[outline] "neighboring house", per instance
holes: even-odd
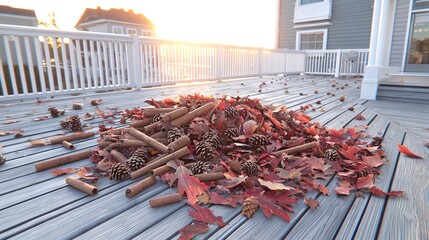
[[[0,24],[18,25],[25,26],[30,26],[37,27],[38,25],[38,20],[37,18],[34,10],[26,9],[15,8],[8,6],[0,5]]]
[[[38,20],[34,10],[27,9],[15,8],[8,6],[0,5],[0,24],[15,25],[35,27],[39,26],[38,25]],[[8,39],[9,40],[6,44],[4,40],[0,41],[0,59],[4,65],[7,61],[8,56],[12,61],[10,62],[14,65],[18,64],[17,63],[17,54],[15,51],[15,46],[18,42],[14,36],[9,36]],[[24,64],[28,64],[28,59],[24,56],[22,56],[22,60]],[[20,43],[22,50],[24,47],[24,43],[21,39]],[[33,46],[29,46],[31,47],[33,54],[35,50]],[[6,47],[10,50],[6,53]],[[35,58],[33,56],[33,62],[35,62]]]
[[[155,36],[155,27],[153,23],[146,17],[142,14],[137,14],[130,10],[126,11],[122,9],[113,9],[105,10],[98,7],[97,9],[93,9],[87,8],[82,15],[75,27],[78,30],[84,31],[99,32],[121,34],[135,35],[142,36]]]
[[[366,99],[406,97],[412,100],[424,101],[429,103],[429,0],[374,0],[374,11],[371,32],[370,48],[368,64],[366,68],[362,86],[361,97]]]
[[[369,47],[373,0],[280,0],[279,12],[278,48],[294,49],[299,50],[315,50],[338,49],[368,49]]]

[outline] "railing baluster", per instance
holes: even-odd
[[[12,86],[12,91],[14,95],[18,95],[18,90],[16,82],[16,77],[14,69],[12,57],[10,47],[8,36],[4,36],[3,39],[5,45],[6,55],[7,62],[9,71],[10,83]],[[14,36],[9,36],[12,38],[14,38]]]
[[[62,65],[64,73],[65,81],[66,88],[63,90],[69,91],[71,90],[70,81],[70,73],[69,71],[66,51],[65,38],[61,38],[60,41],[61,49],[62,61]]]

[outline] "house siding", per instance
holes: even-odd
[[[392,40],[390,56],[390,66],[398,67],[402,67],[403,62],[404,46],[406,39],[409,11],[410,0],[397,0],[396,7],[395,12],[396,10],[395,16],[393,33]]]
[[[352,49],[369,48],[369,45],[371,29],[373,7],[373,0],[340,0],[332,0],[332,16],[329,22],[333,25],[327,26],[293,29],[301,24],[293,24],[295,0],[280,0],[280,3],[278,47],[281,48],[295,49],[296,33],[297,31],[306,30],[313,30],[328,29],[327,49]],[[313,22],[307,22],[302,25],[325,22],[327,21],[317,21]]]
[[[36,27],[38,24],[38,22],[36,18],[24,17],[16,17],[12,15],[0,14],[0,24],[18,25],[23,26],[32,26]]]

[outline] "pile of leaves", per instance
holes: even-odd
[[[221,217],[216,217],[207,206],[218,204],[236,207],[238,203],[242,204],[249,198],[256,199],[255,211],[259,206],[267,218],[276,215],[289,223],[294,204],[303,201],[312,208],[317,208],[319,201],[306,197],[312,190],[328,196],[330,192],[325,185],[333,176],[339,178],[335,193],[341,195],[349,195],[353,190],[358,193],[369,192],[378,195],[401,196],[401,191],[385,192],[376,187],[374,182],[375,176],[382,174],[377,168],[383,164],[385,155],[381,147],[382,137],[371,138],[355,128],[335,129],[328,129],[316,122],[311,122],[311,118],[302,111],[289,111],[286,107],[263,106],[258,99],[232,97],[216,98],[196,94],[158,101],[152,99],[145,102],[156,108],[170,108],[187,107],[190,111],[210,102],[214,102],[216,106],[214,110],[194,119],[191,123],[181,126],[191,142],[188,146],[191,154],[182,158],[171,161],[168,164],[173,170],[160,176],[161,180],[173,187],[177,187],[178,192],[187,199],[187,203],[195,209],[188,212],[194,218],[194,222],[181,230],[182,238],[190,238],[197,233],[202,233],[208,230],[208,224],[216,224],[221,227],[226,226]],[[107,175],[111,166],[117,162],[110,155],[111,147],[101,146],[93,151],[92,159],[96,165],[96,170]],[[205,162],[204,173],[222,171],[226,179],[210,182],[201,182],[185,164],[199,162]],[[145,107],[123,110],[121,122],[128,123],[132,120],[145,120]],[[201,142],[207,141],[207,131],[217,136],[217,141],[210,156],[202,155],[196,150]],[[316,142],[316,147],[291,155],[278,155],[279,151],[311,142]],[[101,125],[100,132],[111,132],[100,140],[102,143],[106,138],[116,137],[115,141],[125,135],[124,131],[120,131]],[[114,148],[128,158],[139,148],[119,148]],[[162,155],[155,150],[146,148],[153,159]],[[156,130],[146,134],[154,136],[163,134]],[[163,130],[172,128],[171,124],[165,122]],[[249,164],[256,167],[253,172],[246,169]],[[259,139],[255,144],[255,137]],[[244,214],[251,217],[253,214]]]

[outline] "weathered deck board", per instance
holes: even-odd
[[[419,159],[411,158],[402,154],[400,155],[396,169],[391,189],[401,189],[405,191],[405,196],[401,198],[388,198],[385,211],[378,235],[379,238],[386,239],[424,239],[428,237],[429,229],[429,209],[428,205],[429,201],[429,156],[428,149],[423,146],[424,142],[413,134],[406,133],[404,141],[404,145],[408,146],[410,150],[417,154],[421,155],[424,159]]]
[[[117,107],[121,110],[138,106],[148,106],[143,101],[152,97],[158,99],[196,93],[218,97],[225,95],[258,98],[265,104],[286,105],[288,109],[295,110],[310,103],[315,109],[306,111],[314,120],[331,128],[336,128],[369,125],[369,131],[374,135],[385,135],[385,149],[389,158],[396,159],[399,154],[395,145],[402,142],[403,133],[414,126],[397,129],[393,118],[381,116],[379,109],[383,109],[383,101],[373,110],[368,102],[359,99],[359,82],[321,78],[314,79],[298,76],[289,76],[284,79],[272,78],[216,82],[192,85],[167,86],[136,91],[119,91],[88,95],[57,97],[38,104],[33,100],[5,102],[0,105],[13,104],[4,108],[4,113],[0,118],[0,131],[15,129],[25,129],[24,137],[16,138],[12,135],[0,137],[1,150],[8,158],[8,162],[0,167],[0,239],[68,239],[72,238],[87,239],[110,239],[115,238],[156,239],[177,238],[179,230],[193,219],[186,213],[190,208],[183,202],[156,209],[149,208],[147,200],[153,196],[174,192],[168,185],[160,182],[143,193],[131,199],[127,199],[124,194],[125,189],[139,180],[118,182],[102,179],[98,186],[101,192],[95,196],[88,196],[65,185],[64,176],[55,177],[46,170],[36,174],[33,163],[71,152],[57,144],[31,148],[27,140],[53,137],[61,133],[58,123],[63,117],[34,123],[34,118],[48,115],[47,108],[53,106],[67,109],[67,116],[74,114],[94,113],[96,107],[90,105],[91,99],[104,99],[100,108],[108,112],[107,107]],[[335,177],[324,182],[331,190],[331,196],[324,196],[312,191],[308,196],[319,200],[322,204],[316,211],[311,210],[302,202],[296,205],[289,224],[274,216],[268,221],[260,210],[249,220],[241,215],[241,209],[221,206],[210,206],[214,213],[222,217],[229,224],[223,229],[212,225],[210,230],[199,237],[214,239],[240,239],[263,238],[278,239],[299,237],[304,238],[371,238],[392,239],[399,232],[388,233],[392,226],[398,231],[403,230],[407,218],[411,218],[410,229],[403,236],[419,239],[428,234],[427,221],[422,214],[428,214],[427,210],[410,210],[414,207],[423,209],[428,201],[428,171],[427,166],[428,152],[421,139],[406,132],[404,144],[424,156],[426,160],[410,159],[401,154],[397,163],[391,160],[381,170],[386,172],[378,178],[379,187],[384,190],[406,190],[406,198],[382,198],[365,195],[361,198],[347,197],[337,197],[332,190],[336,185]],[[413,116],[417,122],[424,122],[427,110],[409,105],[398,114],[389,102],[385,108],[393,115]],[[96,144],[95,137],[75,142],[77,150],[93,148]],[[84,110],[71,110],[72,102],[85,103]],[[78,167],[92,163],[87,159],[63,167]],[[96,118],[86,123],[96,127],[106,119]],[[367,117],[363,122],[352,118],[360,113]],[[6,125],[1,123],[10,118],[19,122]],[[347,98],[343,103],[337,100],[342,94]],[[304,227],[309,228],[309,221],[313,224],[310,230],[301,231]],[[335,89],[346,83],[350,85],[342,89]],[[392,216],[400,219],[391,221]],[[417,141],[420,145],[412,148]],[[326,94],[335,92],[335,96]],[[416,182],[415,186],[406,186]],[[402,126],[401,118],[398,122]]]

